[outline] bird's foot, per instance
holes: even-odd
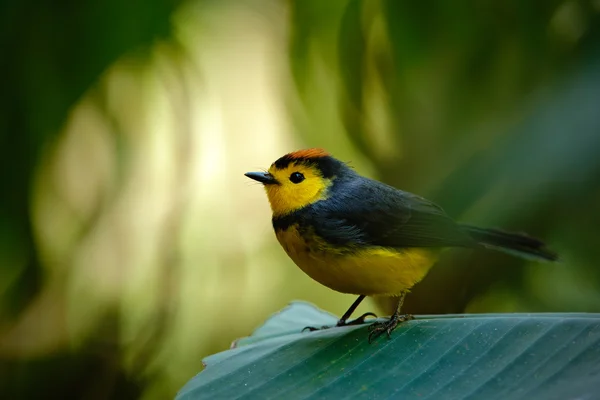
[[[407,314],[401,315],[393,314],[388,321],[382,322],[376,322],[369,326],[370,333],[368,339],[369,343],[371,343],[385,332],[390,339],[391,333],[400,323],[414,319],[414,316]]]
[[[346,326],[361,325],[365,323],[365,319],[370,316],[377,318],[376,314],[375,314],[371,312],[367,312],[359,317],[349,322],[348,322],[344,320],[339,320],[336,326]]]
[[[348,326],[361,325],[365,323],[365,319],[370,316],[377,317],[373,312],[368,312],[349,322],[345,320],[339,320],[335,326],[323,326],[319,328],[309,326],[304,328],[302,331],[303,332],[307,330],[312,332],[313,331],[327,329],[335,327]]]
[[[308,326],[302,329],[304,330],[300,331],[303,332],[307,331],[307,330],[311,332],[321,330],[331,328],[328,326],[323,326],[319,328],[310,326]]]

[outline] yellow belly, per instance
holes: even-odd
[[[276,235],[283,248],[296,265],[314,280],[334,290],[344,293],[363,295],[382,295],[391,296],[398,295],[409,289],[426,275],[433,264],[437,261],[439,250],[427,248],[409,248],[401,250],[394,250],[378,247],[372,247],[361,249],[355,249],[351,252],[333,248],[318,238],[312,236],[308,241],[300,235],[294,225],[285,231],[279,231]]]

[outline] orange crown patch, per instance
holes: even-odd
[[[276,168],[281,169],[286,168],[291,162],[312,160],[319,159],[330,156],[325,150],[318,148],[310,148],[289,153],[283,156],[273,163]]]
[[[290,160],[303,159],[317,158],[329,156],[329,153],[323,149],[319,148],[310,148],[308,149],[304,149],[289,153],[285,156]]]

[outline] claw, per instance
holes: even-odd
[[[341,320],[340,319],[336,325],[337,326],[346,326],[361,325],[365,323],[365,319],[370,316],[377,318],[376,314],[375,314],[371,312],[367,312],[354,320],[348,322]]]
[[[402,315],[398,315],[394,314],[388,321],[384,322],[376,322],[369,326],[368,330],[370,331],[368,339],[368,342],[371,343],[385,332],[390,339],[391,333],[400,323],[414,319],[412,315],[408,314]]]
[[[304,330],[300,331],[303,332],[307,330],[311,332],[320,330],[332,328],[329,326],[322,326],[321,328],[311,327],[313,326],[308,326],[302,329]]]
[[[377,317],[373,312],[367,312],[356,319],[349,322],[340,319],[334,327],[350,326],[357,325],[361,325],[365,323],[365,319],[370,316]],[[307,330],[312,332],[314,331],[333,328],[331,326],[323,326],[320,328],[310,326],[306,326],[301,332],[303,332]]]

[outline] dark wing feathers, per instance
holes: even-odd
[[[399,190],[379,182],[362,177],[351,181],[339,182],[344,188],[337,188],[334,195],[327,200],[313,204],[310,212],[305,213],[304,218],[311,220],[310,225],[315,229],[315,233],[334,245],[371,245],[400,248],[415,247],[473,246],[474,242],[439,206],[419,196]]]

